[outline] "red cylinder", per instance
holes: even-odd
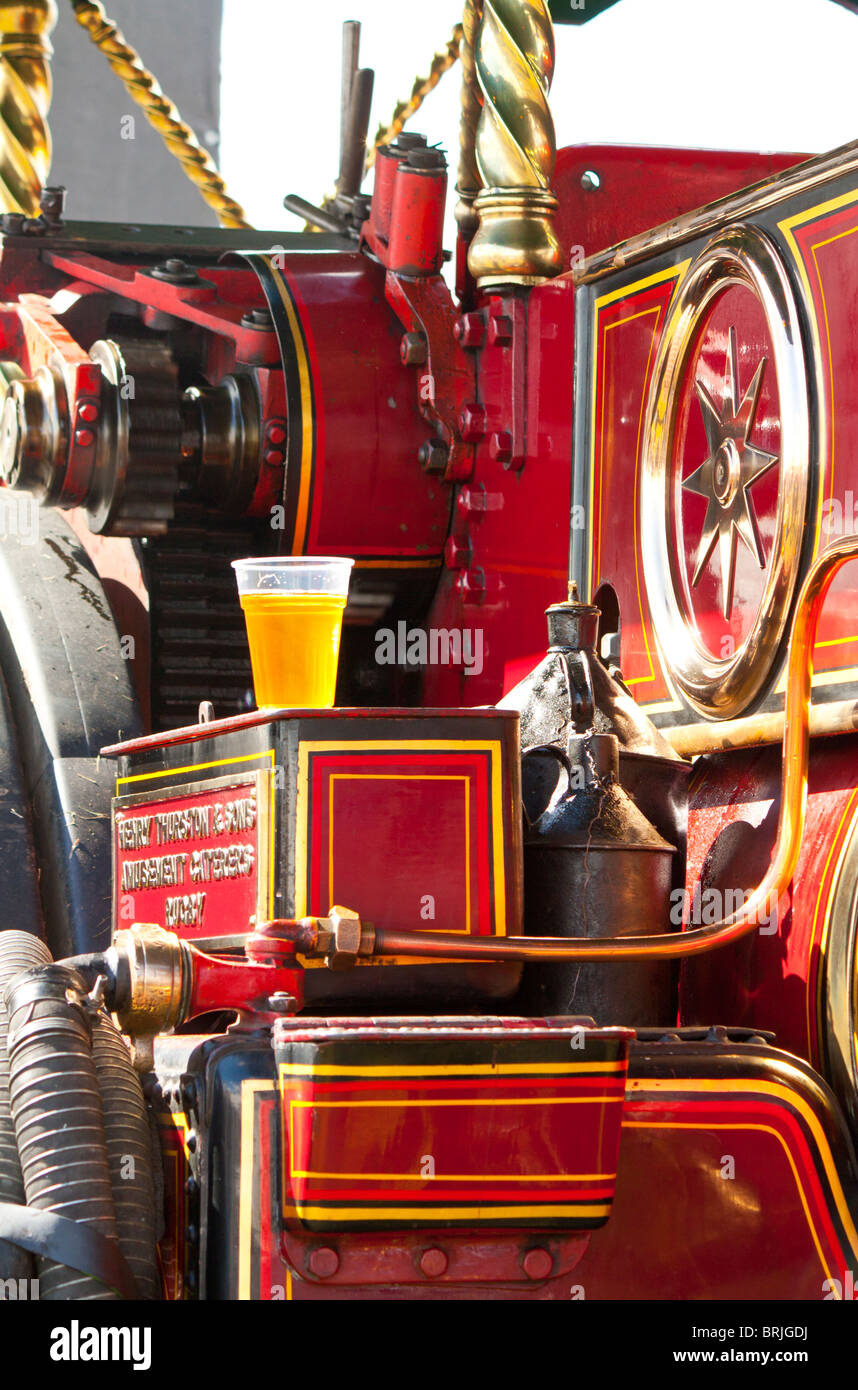
[[[406,159],[398,165],[395,178],[389,236],[388,269],[408,276],[421,276],[438,273],[442,263],[442,240],[447,176],[445,159],[439,150],[411,150]]]
[[[382,146],[377,149],[374,170],[374,185],[370,218],[372,233],[384,242],[388,240],[397,167],[402,157],[401,151],[389,146]]]

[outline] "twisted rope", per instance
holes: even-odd
[[[133,100],[142,108],[149,122],[161,135],[167,148],[181,164],[186,174],[199,190],[205,201],[215,210],[222,225],[237,228],[250,228],[243,209],[228,193],[225,183],[209,153],[203,148],[192,129],[183,121],[177,108],[161,89],[153,75],[144,65],[139,55],[126,41],[120,30],[106,15],[103,5],[95,0],[72,0],[73,11],[78,22],[88,33],[93,43],[103,53],[114,72],[119,76]]]

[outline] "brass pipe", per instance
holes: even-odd
[[[47,180],[51,161],[51,141],[47,118],[52,92],[50,61],[53,51],[49,38],[57,19],[56,0],[0,0],[0,211],[20,213],[33,218],[39,215],[40,194]]]
[[[519,961],[559,961],[672,959],[696,955],[733,943],[752,931],[787,887],[799,857],[805,818],[810,735],[809,716],[812,682],[812,656],[821,610],[831,584],[841,567],[858,556],[858,536],[839,539],[812,565],[800,592],[789,645],[780,812],[774,850],[767,872],[742,909],[712,925],[674,934],[617,938],[510,938],[491,941],[466,941],[454,934],[400,932],[381,929],[375,933],[374,954],[442,956],[448,959],[511,959]]]
[[[562,254],[553,224],[558,202],[549,189],[556,156],[555,132],[547,97],[555,65],[553,28],[546,0],[483,0],[475,52],[476,72],[483,100],[476,133],[476,161],[483,188],[473,203],[481,221],[468,250],[468,268],[481,288],[500,285],[535,285],[562,269]]]
[[[482,96],[477,75],[475,59],[475,46],[482,13],[482,0],[465,0],[459,53],[462,71],[460,129],[459,134],[459,158],[456,188],[458,199],[455,210],[455,218],[462,231],[469,234],[475,232],[479,224],[479,218],[474,206],[474,201],[482,186],[476,155],[476,131],[482,107]]]
[[[662,734],[681,757],[690,758],[703,754],[765,746],[782,742],[786,716],[782,710],[735,720],[704,724],[700,723],[661,729]],[[809,717],[810,738],[849,734],[858,731],[858,701],[846,700],[811,706]]]

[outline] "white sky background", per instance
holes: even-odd
[[[551,103],[559,143],[631,143],[817,152],[858,137],[858,103],[854,102],[858,67],[858,16],[827,0],[625,0],[584,27],[555,26],[557,57]],[[282,209],[282,195],[293,191],[316,203],[333,188],[338,165],[341,28],[345,19],[362,20],[361,64],[376,70],[370,135],[391,116],[396,100],[408,98],[415,75],[427,73],[433,52],[442,48],[462,10],[461,0],[224,0],[222,71],[221,168],[230,189],[257,227],[298,231],[302,225]],[[458,135],[459,69],[456,64],[408,125],[446,148],[454,182]]]

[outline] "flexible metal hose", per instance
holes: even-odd
[[[122,1252],[134,1276],[140,1298],[157,1299],[161,1293],[156,1254],[157,1211],[150,1126],[140,1081],[124,1041],[106,1013],[100,1011],[93,1016],[92,1049],[102,1100],[105,1136],[115,1207],[117,1231]]]
[[[26,932],[8,930],[0,933],[0,1201],[23,1204],[26,1198],[9,1099],[9,1066],[7,1054],[8,1017],[3,998],[5,986],[24,970],[50,962],[50,952],[42,941]],[[6,1242],[0,1241],[0,1279],[27,1279],[34,1275],[33,1259],[28,1253]]]
[[[62,1215],[92,1226],[109,1239],[118,1239],[100,1090],[92,1050],[89,1023],[84,1004],[86,985],[79,975],[57,963],[26,972],[6,988],[6,1004],[9,1016],[8,1044],[11,1108],[28,1206]],[[43,1258],[37,1259],[41,1300],[113,1300],[118,1296],[99,1281]]]

